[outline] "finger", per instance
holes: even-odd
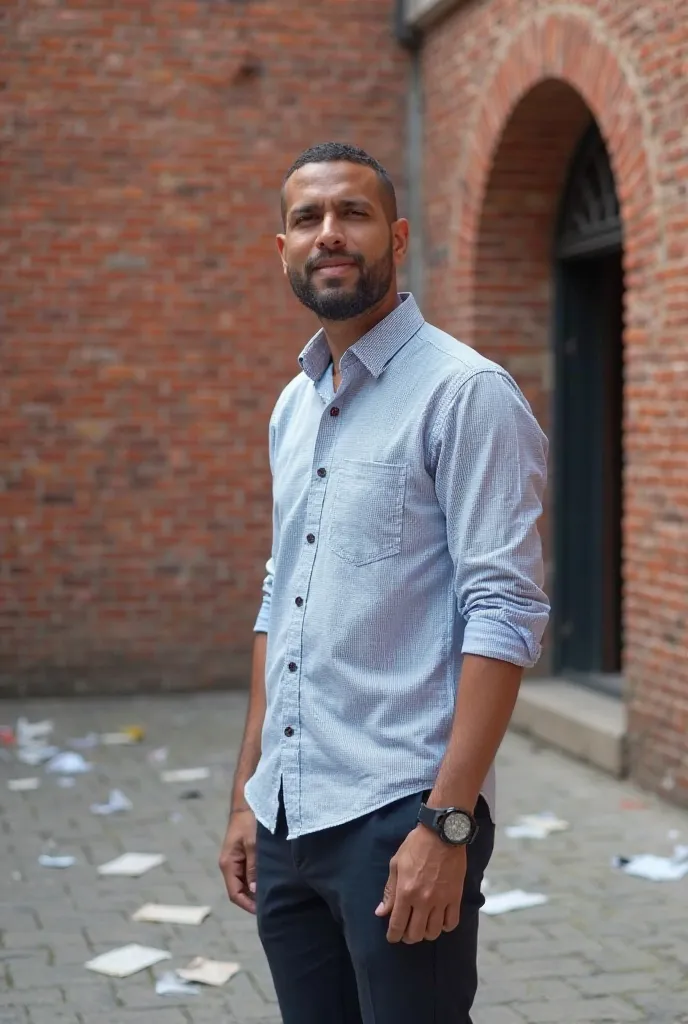
[[[245,870],[247,886],[251,894],[255,895],[256,889],[257,870],[256,865],[256,853],[255,844],[247,845],[246,852],[246,866]]]
[[[411,914],[412,908],[408,897],[396,893],[390,919],[387,934],[387,940],[392,943],[396,943],[400,941],[404,935],[408,925]]]
[[[434,907],[431,911],[428,917],[424,938],[430,941],[434,941],[442,934],[445,917],[445,909],[441,907]]]
[[[458,926],[460,919],[460,902],[453,903],[455,904],[450,904],[445,910],[444,916],[443,931],[448,932],[453,931]]]
[[[393,862],[390,865],[390,873],[383,892],[383,897],[375,912],[376,916],[383,917],[388,915],[392,912],[395,900],[396,884],[396,867]]]
[[[429,913],[428,908],[422,907],[414,906],[406,926],[402,939],[403,944],[416,944],[422,941],[425,937],[428,925]]]
[[[245,874],[245,860],[231,860],[225,874],[225,881],[230,900],[233,904],[250,913],[255,913],[255,900],[248,890],[248,886]]]

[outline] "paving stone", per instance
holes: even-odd
[[[116,731],[126,722],[141,722],[149,729],[146,744],[88,752],[96,768],[70,791],[49,783],[0,809],[0,1024],[270,1024],[280,1024],[271,978],[252,918],[228,903],[216,861],[225,824],[231,772],[243,724],[245,696],[231,693],[140,700],[35,702],[30,717],[54,719],[58,740],[92,731]],[[515,736],[508,736],[500,756],[499,826],[495,854],[488,873],[493,891],[530,887],[551,897],[543,907],[482,920],[480,970],[482,986],[475,1012],[475,1024],[622,1024],[626,1021],[677,1024],[688,1008],[688,945],[685,938],[685,904],[675,887],[632,879],[609,867],[613,854],[671,851],[663,839],[671,828],[688,835],[688,815],[644,794],[642,811],[623,811],[622,801],[638,795],[635,789]],[[152,976],[169,965],[117,982],[86,972],[82,964],[93,956],[133,941],[170,950],[175,968],[197,954],[239,960],[244,970],[225,987],[179,1002],[155,996]],[[130,914],[150,901],[210,904],[213,916],[199,928],[133,924]],[[205,797],[193,803],[178,800],[179,788],[163,784],[146,753],[159,745],[170,747],[169,767],[210,766],[212,778],[198,785]],[[571,830],[539,842],[508,840],[501,827],[520,815],[550,808],[571,823]],[[126,850],[165,853],[169,862],[139,879],[100,879],[94,867]],[[134,802],[133,812],[108,819],[89,814],[90,803],[104,800],[110,788],[121,788]],[[76,867],[60,872],[39,868],[37,858],[51,837],[80,860]],[[3,714],[9,722],[26,711],[23,705],[6,701]],[[0,762],[0,789],[15,770],[11,763]],[[20,881],[8,882],[11,871],[20,871]]]

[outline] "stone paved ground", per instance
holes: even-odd
[[[252,920],[226,902],[215,862],[225,821],[229,777],[243,722],[244,697],[234,694],[144,700],[0,705],[0,722],[11,722],[22,712],[55,719],[57,740],[142,722],[149,735],[142,746],[96,749],[92,774],[78,778],[73,789],[60,789],[54,779],[12,762],[0,761],[0,928],[0,1024],[277,1024],[279,1015]],[[573,829],[540,842],[507,839],[501,832],[489,876],[493,890],[516,887],[543,891],[551,897],[547,906],[482,921],[482,990],[474,1024],[564,1024],[639,1021],[667,1024],[688,1020],[688,881],[658,884],[632,879],[610,869],[614,853],[670,852],[669,830],[678,830],[688,843],[688,816],[514,735],[508,737],[501,755],[500,824],[520,814],[549,808],[572,822]],[[224,988],[185,998],[155,996],[152,981],[160,967],[123,981],[112,981],[83,970],[83,963],[96,954],[132,941],[169,948],[178,967],[195,954],[239,960],[245,969]],[[209,903],[214,914],[201,928],[134,924],[128,916],[146,901]],[[170,747],[168,767],[210,766],[213,777],[200,785],[204,798],[184,802],[177,796],[184,787],[163,784],[146,753],[164,744]],[[98,879],[96,865],[131,850],[165,853],[168,863],[139,879]],[[110,786],[121,787],[134,803],[134,811],[116,818],[98,818],[88,813],[90,802],[105,800]],[[60,852],[76,854],[79,865],[64,871],[40,868],[36,860],[52,839]],[[36,792],[9,793],[3,779],[33,774],[44,777]]]

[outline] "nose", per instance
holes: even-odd
[[[339,248],[345,247],[345,236],[340,222],[336,216],[332,213],[327,213],[323,219],[318,237],[316,241],[316,246],[321,250],[335,250]]]

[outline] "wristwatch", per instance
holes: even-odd
[[[417,821],[436,833],[443,842],[453,846],[464,846],[473,842],[478,832],[479,828],[473,815],[462,809],[454,807],[436,808],[428,807],[425,803],[421,803]]]

